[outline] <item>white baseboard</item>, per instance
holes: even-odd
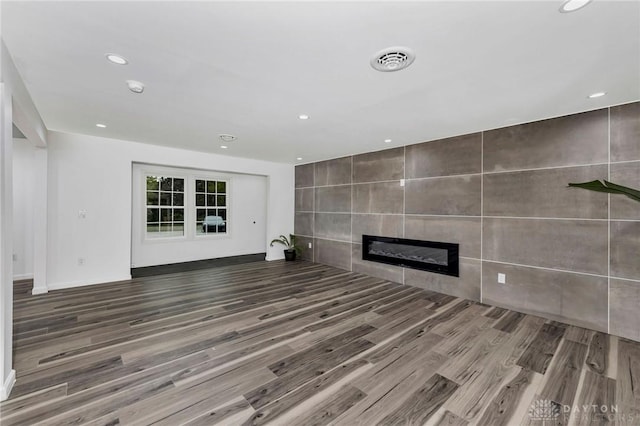
[[[48,288],[46,287],[33,287],[32,291],[32,295],[36,295],[49,293],[48,292]]]
[[[47,284],[48,290],[55,290],[95,285],[111,283],[115,282],[131,280],[131,274],[126,274],[128,275],[117,276],[91,280],[84,280],[69,282],[65,282],[51,283]]]
[[[7,400],[15,383],[16,379],[16,371],[12,369],[4,382],[0,387],[0,401],[4,401]]]
[[[33,273],[29,273],[25,274],[19,274],[13,275],[13,279],[14,281],[18,280],[22,280],[33,279],[34,277]]]

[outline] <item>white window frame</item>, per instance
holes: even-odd
[[[230,195],[231,183],[231,178],[227,177],[216,177],[212,175],[206,176],[200,174],[196,175],[193,175],[192,183],[193,187],[191,194],[193,198],[191,206],[193,209],[193,217],[192,224],[194,227],[194,235],[195,239],[208,238],[206,237],[219,238],[229,237],[231,234],[231,229],[229,225],[231,208],[230,205],[231,199]],[[196,206],[196,182],[197,180],[225,182],[225,191],[226,202],[225,206],[226,212],[226,225],[225,229],[227,231],[223,233],[214,232],[216,233],[197,233],[197,211],[200,207],[209,210],[205,198],[205,206]],[[217,187],[215,195],[217,196]],[[211,207],[217,210],[217,207]]]
[[[142,209],[142,219],[141,224],[142,238],[143,242],[155,242],[188,240],[187,207],[187,197],[188,177],[177,173],[149,171],[143,171],[141,175],[142,196],[141,201],[143,202]],[[179,236],[160,236],[149,237],[147,230],[147,210],[148,206],[147,201],[147,177],[167,177],[180,179],[184,179],[183,206],[184,214],[183,218],[184,228],[183,235]],[[159,199],[158,209],[163,209]],[[169,208],[174,209],[172,204]],[[161,189],[157,190],[160,194]],[[162,215],[160,211],[158,215]],[[161,219],[158,223],[162,223]],[[173,195],[173,190],[171,192]]]
[[[232,238],[233,219],[231,215],[233,208],[233,198],[232,194],[233,178],[214,171],[208,172],[204,170],[196,169],[192,170],[184,168],[169,166],[160,166],[149,165],[140,169],[138,186],[141,194],[137,208],[139,212],[140,226],[140,240],[142,244],[159,244],[175,242],[215,240],[228,239]],[[146,181],[148,176],[179,178],[184,179],[184,234],[180,236],[165,236],[147,237],[147,194]],[[231,227],[227,225],[225,233],[206,233],[198,234],[196,230],[196,196],[195,180],[222,181],[226,182],[226,197],[227,223],[231,222]],[[158,208],[163,208],[159,204]]]

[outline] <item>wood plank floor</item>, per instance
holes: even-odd
[[[640,343],[531,316],[307,262],[258,262],[161,276],[139,278],[125,282],[51,292],[45,295],[31,296],[28,282],[15,284],[14,322],[16,383],[10,399],[0,405],[1,425],[118,425],[264,425],[463,425],[640,424]]]

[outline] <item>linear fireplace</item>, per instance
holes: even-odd
[[[363,235],[362,246],[363,260],[371,261],[428,271],[459,277],[459,244],[428,241]]]

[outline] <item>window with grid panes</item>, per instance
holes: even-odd
[[[163,176],[158,176],[146,175],[146,238],[153,238],[182,237],[185,235],[185,212],[184,208],[185,196],[185,182],[184,178],[179,178]]]
[[[215,180],[195,179],[195,186],[196,231],[196,235],[213,234],[223,234],[228,232],[228,212],[227,181],[221,180]]]

